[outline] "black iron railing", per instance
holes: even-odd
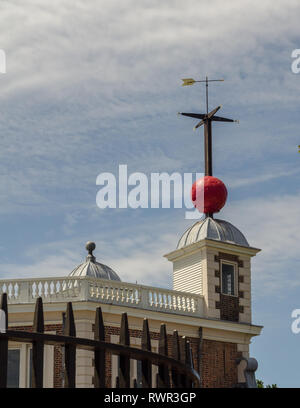
[[[171,387],[176,388],[197,387],[201,384],[199,374],[194,370],[190,342],[184,337],[180,338],[177,331],[174,331],[172,338],[172,357],[168,356],[166,324],[162,324],[160,329],[159,346],[159,353],[151,352],[151,344],[148,320],[144,318],[142,334],[141,349],[130,347],[130,340],[127,313],[123,313],[121,318],[120,337],[119,345],[105,341],[105,329],[100,306],[96,310],[94,340],[76,337],[76,331],[72,303],[68,302],[63,335],[57,335],[44,333],[44,318],[42,298],[37,298],[35,309],[32,332],[24,331],[8,330],[7,294],[2,294],[0,307],[6,314],[6,333],[0,333],[0,388],[5,388],[7,384],[8,348],[8,341],[32,343],[32,388],[43,388],[44,354],[44,345],[64,346],[64,387],[73,389],[76,385],[76,349],[82,349],[94,352],[94,386],[103,389],[106,385],[106,353],[119,356],[119,368],[116,380],[116,386],[120,388],[130,388],[130,359],[141,361],[142,381],[142,388],[149,388],[153,387],[162,388]],[[152,365],[158,366],[155,384],[152,384]],[[132,383],[137,384],[136,380]]]

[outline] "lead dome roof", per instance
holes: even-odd
[[[249,244],[245,237],[240,230],[230,223],[226,221],[209,217],[207,217],[197,222],[185,231],[178,243],[177,250],[186,246],[205,239],[209,239],[238,245],[246,247],[249,247]]]
[[[107,265],[97,262],[95,257],[92,252],[96,247],[95,243],[90,241],[86,244],[86,248],[89,252],[85,262],[77,266],[68,276],[87,276],[96,278],[112,280],[117,281],[121,281],[121,280],[117,273]]]

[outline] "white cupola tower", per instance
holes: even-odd
[[[164,256],[173,263],[173,289],[204,296],[205,310],[206,317],[239,322],[251,323],[251,257],[255,256],[260,250],[249,246],[245,237],[238,229],[228,222],[210,217],[206,217],[197,222],[186,231],[179,240],[176,250]]]

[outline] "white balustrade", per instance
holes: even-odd
[[[90,301],[137,308],[162,312],[199,316],[203,316],[203,297],[199,295],[160,288],[95,278],[89,277],[56,277],[51,278],[23,279],[0,280],[0,295],[5,292],[8,296],[8,302],[12,304],[27,303],[34,303],[36,298],[41,296],[45,302],[80,301]]]

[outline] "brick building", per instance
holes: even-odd
[[[35,303],[37,296],[43,297],[46,333],[62,333],[67,302],[72,301],[76,326],[77,337],[93,338],[95,314],[96,307],[101,306],[104,319],[106,341],[119,342],[120,317],[123,312],[127,312],[129,321],[131,345],[139,348],[141,344],[141,332],[144,318],[148,317],[151,336],[152,351],[157,351],[160,325],[165,322],[169,339],[169,350],[171,354],[171,335],[176,329],[180,336],[186,336],[191,342],[195,369],[199,371],[203,387],[233,387],[245,382],[242,364],[238,364],[237,360],[242,357],[249,358],[249,347],[252,337],[260,334],[262,327],[252,324],[251,313],[251,258],[257,254],[260,250],[250,246],[242,233],[230,223],[216,219],[211,215],[206,214],[205,218],[197,222],[182,235],[175,250],[164,256],[173,264],[173,289],[166,289],[122,282],[117,273],[107,266],[97,262],[93,253],[96,244],[89,242],[86,247],[88,251],[86,260],[65,277],[45,277],[29,279],[0,280],[0,294],[7,291],[9,298],[9,328],[17,330],[31,330]],[[31,383],[31,344],[9,343],[8,385],[12,387],[29,387]],[[63,387],[63,348],[56,346],[45,346],[45,360],[44,387]],[[78,350],[77,356],[76,387],[93,387],[93,356],[91,352]],[[107,355],[107,386],[115,387],[115,378],[118,372],[118,356]],[[136,378],[139,385],[141,366],[136,360],[131,360],[131,379]],[[153,367],[153,380],[156,373]]]

